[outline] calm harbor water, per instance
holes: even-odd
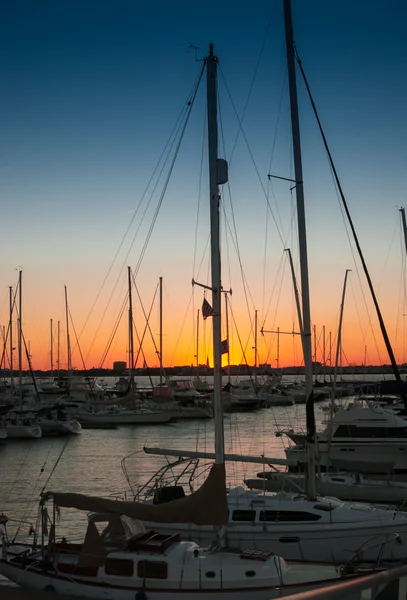
[[[143,485],[166,462],[165,457],[146,454],[143,450],[144,446],[190,450],[213,451],[214,421],[210,420],[188,420],[160,425],[123,426],[110,430],[83,430],[79,435],[66,438],[44,438],[36,440],[7,440],[0,449],[0,510],[14,520],[25,522],[21,530],[25,538],[29,528],[28,522],[36,524],[39,495],[43,489],[113,497],[131,493],[121,467],[122,460],[126,457],[126,467],[133,486]],[[305,405],[297,405],[244,413],[226,414],[224,420],[226,452],[251,455],[265,455],[271,457],[284,457],[284,437],[275,437],[279,427],[305,427]],[[61,522],[57,534],[83,536],[85,529],[86,515],[79,512],[63,509]],[[245,476],[253,476],[263,467],[255,464],[227,463],[228,482],[232,485],[242,484]],[[315,409],[317,424],[321,425],[326,416],[317,403]],[[10,523],[9,530],[14,531],[16,524]]]
[[[126,461],[127,471],[134,486],[143,485],[165,462],[165,457],[149,455],[143,451],[144,446],[190,450],[213,451],[214,421],[210,420],[188,420],[160,425],[125,426],[110,430],[86,429],[76,436],[30,440],[7,440],[0,450],[0,511],[16,519],[35,521],[39,495],[42,489],[106,496],[119,495],[131,492],[121,467],[121,460],[131,455]],[[283,440],[275,437],[277,420],[284,427],[304,422],[304,405],[290,406],[253,412],[226,415],[224,419],[226,451],[242,454],[284,457]],[[241,484],[245,476],[255,474],[261,467],[254,464],[229,463],[227,467],[228,480],[232,484]],[[69,518],[71,533],[76,533],[77,529],[74,518]],[[324,417],[323,412],[317,409],[319,421]]]

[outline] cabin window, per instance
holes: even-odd
[[[234,521],[247,522],[251,522],[255,521],[256,514],[256,510],[234,510],[232,514],[232,520]]]
[[[253,570],[250,570],[245,572],[246,577],[254,577],[256,574],[257,573]]]
[[[106,558],[105,565],[105,571],[107,575],[121,576],[126,577],[132,577],[133,575],[134,566],[133,561],[128,559],[110,558]]]
[[[167,579],[168,573],[168,564],[164,561],[153,561],[145,560],[138,562],[137,573],[138,577],[144,579],[144,578],[161,579]]]
[[[216,574],[214,571],[209,571],[205,573],[205,576],[208,578],[215,578]]]
[[[259,520],[263,522],[272,522],[277,521],[281,522],[296,521],[315,521],[321,519],[321,515],[319,515],[302,511],[283,511],[263,510],[265,511],[260,511]]]
[[[389,428],[380,426],[380,427],[369,426],[345,425],[339,425],[334,434],[334,437],[341,437],[346,438],[350,437],[369,438],[375,437],[376,438],[401,438],[406,436],[407,430],[405,427],[393,427]]]

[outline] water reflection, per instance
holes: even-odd
[[[133,486],[143,485],[165,462],[165,457],[149,455],[143,452],[144,446],[190,450],[213,451],[214,424],[213,420],[177,422],[163,425],[122,427],[112,430],[83,430],[80,435],[67,438],[28,440],[8,440],[1,452],[0,475],[0,509],[13,518],[35,521],[39,495],[43,489],[58,491],[67,491],[106,496],[122,494],[130,491],[121,468],[122,459],[132,454],[125,462]],[[249,413],[232,414],[225,417],[225,440],[226,452],[242,454],[284,457],[283,438],[275,438],[276,422],[285,427],[304,424],[304,405],[281,407]],[[253,464],[230,463],[226,466],[229,484],[239,485],[247,475],[254,475],[260,468]],[[74,511],[69,517],[62,533],[78,533],[78,514]],[[319,423],[323,417],[322,411],[316,410]]]

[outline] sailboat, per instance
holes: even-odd
[[[19,292],[18,324],[18,352],[19,376],[18,399],[14,398],[13,363],[12,359],[13,355],[12,330],[13,309],[15,300],[12,287],[9,288],[10,306],[10,324],[9,328],[10,336],[10,351],[11,391],[11,397],[14,401],[13,409],[5,413],[4,418],[4,428],[6,433],[6,437],[10,439],[15,438],[19,439],[24,438],[36,439],[42,437],[42,430],[38,422],[34,415],[26,412],[23,407],[22,358],[23,341],[22,330],[22,272],[20,269],[19,273],[18,294]]]
[[[10,543],[5,530],[0,561],[0,573],[26,589],[46,590],[96,599],[129,600],[136,598],[152,600],[174,600],[182,595],[185,600],[220,600],[233,598],[239,600],[270,600],[299,591],[337,582],[342,573],[336,566],[304,563],[290,565],[271,551],[262,552],[227,548],[224,528],[228,521],[222,401],[220,313],[221,280],[219,238],[219,185],[227,181],[227,162],[218,158],[217,129],[217,61],[212,44],[206,59],[207,81],[211,223],[212,302],[214,309],[213,331],[214,369],[215,461],[206,480],[199,490],[187,497],[156,505],[112,500],[72,493],[48,492],[42,495],[40,503],[41,521],[41,544],[37,545],[37,535],[30,547]],[[146,532],[135,519],[160,523],[194,523],[198,526],[216,526],[216,534],[209,548],[204,549],[191,541],[182,541],[179,534],[160,534],[153,530]],[[91,512],[84,542],[79,544],[57,539],[57,509],[62,507]],[[101,522],[106,525],[100,532]],[[54,506],[49,511],[48,502]]]
[[[273,551],[287,559],[294,560],[328,560],[339,563],[349,560],[357,548],[363,547],[363,559],[369,561],[376,561],[378,556],[377,542],[365,544],[368,539],[382,537],[386,543],[381,550],[383,558],[390,561],[398,561],[405,558],[404,546],[407,542],[407,513],[370,505],[343,502],[319,496],[316,492],[316,433],[314,409],[310,306],[304,193],[293,37],[290,0],[284,0],[287,63],[289,84],[295,178],[295,189],[297,204],[302,300],[302,311],[298,301],[298,318],[304,356],[305,376],[307,433],[304,442],[304,459],[307,464],[307,494],[281,492],[277,494],[248,490],[240,486],[229,491],[228,496],[229,513],[226,534],[229,543],[244,547],[250,544],[262,551]],[[183,537],[205,544],[213,537],[213,527],[200,527],[189,523],[181,525],[165,525],[160,530],[168,534],[181,529]],[[211,459],[210,453],[157,448],[145,448],[145,452],[175,457],[179,460]],[[264,464],[290,464],[290,459],[277,461],[271,457],[233,456],[232,460]],[[154,502],[155,490],[151,488],[144,500]],[[396,539],[401,540],[404,544],[388,543]],[[161,473],[165,477],[169,473]]]

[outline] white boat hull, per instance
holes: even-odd
[[[28,426],[20,425],[6,425],[6,430],[7,438],[11,439],[40,438],[42,437],[42,431],[39,425],[26,425]]]
[[[79,422],[74,420],[66,420],[40,419],[40,424],[43,436],[55,436],[60,435],[79,434],[82,428]]]
[[[50,573],[29,570],[9,563],[4,560],[0,560],[0,573],[11,581],[15,582],[25,589],[37,591],[44,591],[56,594],[63,594],[98,600],[133,600],[138,598],[138,592],[144,592],[140,597],[150,600],[177,600],[181,597],[186,600],[272,600],[308,590],[312,590],[322,586],[333,585],[340,581],[337,570],[333,566],[304,564],[288,566],[286,571],[282,575],[285,582],[273,585],[267,584],[265,577],[262,586],[256,587],[255,582],[246,581],[244,586],[239,587],[239,581],[233,582],[223,582],[223,586],[219,589],[219,582],[211,583],[202,576],[201,587],[185,580],[173,590],[170,581],[154,580],[147,581],[145,586],[136,585],[131,579],[118,577],[115,584],[104,582],[99,578],[70,576],[66,577]],[[237,574],[237,580],[242,578],[243,569],[249,567],[254,570],[262,569],[261,561],[245,561],[247,565],[242,564]]]
[[[80,423],[89,424],[99,424],[106,423],[118,425],[152,424],[157,423],[168,423],[171,419],[170,415],[163,413],[146,412],[144,413],[135,411],[134,413],[129,412],[124,414],[119,412],[115,413],[102,413],[85,414],[79,413],[77,417]]]
[[[325,561],[340,564],[344,563],[354,555],[356,550],[370,538],[377,538],[371,542],[375,547],[363,552],[363,560],[372,562],[377,559],[380,545],[384,540],[384,534],[397,534],[401,536],[402,543],[395,542],[387,543],[382,559],[390,561],[398,561],[406,559],[407,531],[407,521],[404,529],[400,528],[400,524],[388,525],[381,527],[378,521],[376,526],[347,527],[340,523],[330,526],[306,526],[293,523],[285,526],[280,523],[267,523],[256,525],[248,524],[244,525],[228,526],[226,530],[226,537],[228,545],[232,547],[251,548],[273,552],[287,560]],[[183,540],[191,540],[203,547],[209,546],[214,538],[215,532],[213,527],[197,527],[191,524],[161,525],[154,524],[154,529],[161,533],[173,534],[179,532]],[[145,523],[147,528],[153,524]]]
[[[364,462],[373,465],[378,464],[377,473],[380,473],[380,465],[392,463],[394,472],[407,472],[407,439],[402,440],[397,439],[393,440],[387,439],[388,440],[368,441],[367,440],[361,441],[357,440],[342,442],[336,441],[331,444],[330,454],[328,454],[328,443],[324,442],[318,442],[319,463],[321,467],[324,468],[336,461],[346,460],[349,464],[349,471],[353,460],[357,463]],[[286,455],[288,459],[305,464],[307,463],[307,452],[304,446],[286,448]]]
[[[317,481],[317,491],[323,496],[333,496],[343,500],[367,502],[377,503],[382,502],[397,503],[402,502],[407,499],[407,483],[399,482],[362,479],[361,483],[349,481],[347,474],[343,478],[339,475],[335,477],[336,481],[330,477],[326,480],[323,474]],[[284,489],[285,491],[292,492],[298,491],[298,487],[304,491],[306,484],[305,476],[293,473],[288,476],[283,473],[273,473],[271,476],[264,478],[259,477],[245,480],[246,485],[251,489],[278,492]]]

